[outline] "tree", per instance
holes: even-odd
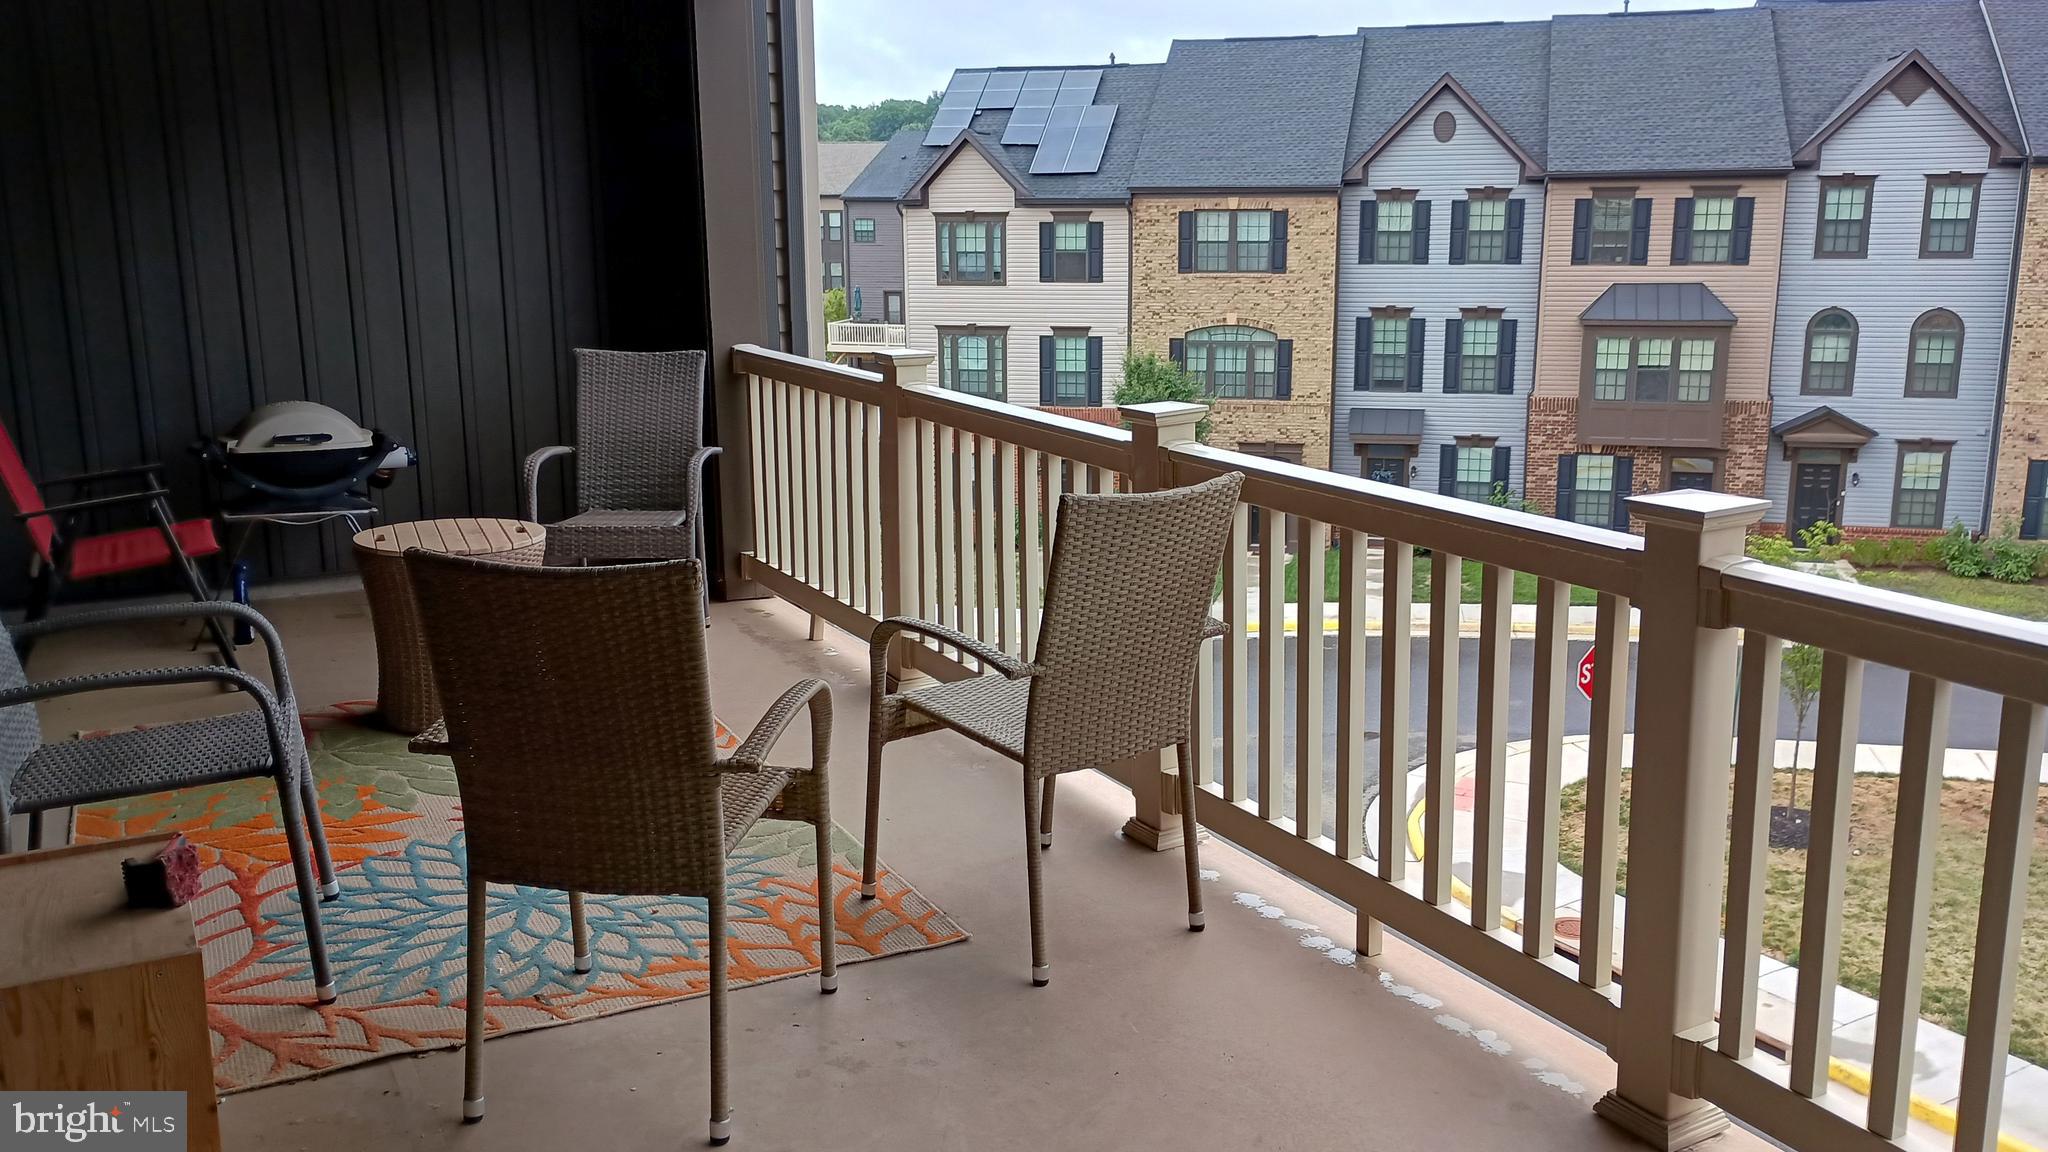
[[[1111,402],[1118,405],[1165,401],[1180,401],[1208,405],[1209,401],[1202,388],[1180,365],[1150,353],[1143,354],[1129,353],[1125,357],[1123,380]],[[1206,442],[1211,431],[1211,420],[1205,416],[1196,426],[1197,441]]]
[[[907,127],[924,128],[930,125],[942,95],[934,92],[923,100],[901,99],[883,100],[871,105],[818,105],[818,139],[826,141],[888,140],[896,131]]]
[[[850,315],[847,300],[847,291],[841,287],[825,291],[823,305],[825,323],[831,323],[848,319]]]
[[[1821,690],[1823,667],[1823,652],[1812,645],[1797,644],[1786,647],[1783,654],[1782,675],[1783,688],[1793,707],[1795,718],[1795,738],[1794,761],[1792,766],[1789,809],[1797,811],[1798,754],[1803,740],[1806,719]]]

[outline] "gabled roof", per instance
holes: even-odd
[[[1823,405],[1773,426],[1770,433],[1781,438],[1798,437],[1811,443],[1860,444],[1868,442],[1877,436],[1876,431],[1831,407]]]
[[[949,144],[938,149],[936,158],[927,165],[924,172],[904,193],[903,200],[919,203],[924,201],[929,185],[962,150],[971,150],[982,156],[997,173],[1009,183],[1019,200],[1030,199],[1031,190],[1000,156],[999,137],[991,137],[980,131],[964,131]]]
[[[1784,171],[1792,166],[1772,35],[1772,12],[1753,8],[1696,12],[1555,17],[1550,34],[1548,171],[1554,175],[1639,175]]]
[[[818,146],[818,168],[817,179],[818,195],[826,197],[840,196],[885,145],[885,141],[819,141]]]
[[[1542,175],[1542,165],[1520,146],[1511,135],[1498,125],[1480,103],[1447,72],[1436,84],[1431,86],[1379,139],[1375,141],[1345,170],[1346,182],[1364,179],[1370,160],[1401,133],[1438,95],[1448,92],[1474,114],[1489,133],[1519,161],[1523,180],[1534,180]]]
[[[1915,49],[1874,68],[1866,83],[1853,91],[1836,112],[1810,139],[1799,145],[1794,154],[1795,162],[1805,164],[1818,162],[1822,146],[1828,137],[1845,125],[1875,97],[1895,84],[1916,76],[1922,78],[1944,97],[1993,149],[1997,160],[2010,159],[2019,156],[2019,147],[1984,116],[1919,50]]]
[[[1817,145],[1905,71],[1916,67],[1991,141],[2003,140],[2016,156],[2019,131],[1989,34],[1974,0],[1865,0],[1859,3],[1808,4],[1771,9],[1788,132],[1802,164],[1817,159]]]
[[[1625,282],[1612,285],[1579,315],[1583,324],[1677,324],[1732,325],[1738,321],[1735,315],[1704,283],[1650,283]]]
[[[2035,157],[2048,159],[2048,7],[2037,0],[1984,0],[1997,53],[2002,57],[2005,74],[2009,77],[2024,141]]]
[[[934,160],[940,150],[923,148],[921,143],[927,131],[924,127],[902,128],[884,143],[876,155],[844,191],[842,198],[846,200],[898,200]]]
[[[1143,190],[1336,188],[1345,165],[1345,145],[1359,69],[1360,37],[1352,36],[1174,41],[1158,85],[1130,186]]]
[[[1541,170],[1546,164],[1550,25],[1546,21],[1473,25],[1451,25],[1362,30],[1364,45],[1350,124],[1346,179],[1353,178],[1366,156],[1381,147],[1442,90],[1445,78],[1455,81],[1461,99],[1481,115],[1489,130]]]

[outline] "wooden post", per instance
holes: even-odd
[[[1637,596],[1641,609],[1636,733],[1630,827],[1629,897],[1623,944],[1627,967],[1612,1054],[1617,1062],[1617,1086],[1594,1106],[1597,1114],[1658,1149],[1685,1149],[1728,1127],[1721,1109],[1699,1098],[1681,1073],[1679,1037],[1714,1026],[1720,895],[1727,827],[1737,636],[1729,629],[1707,626],[1709,599],[1702,589],[1701,566],[1742,556],[1745,532],[1768,512],[1765,501],[1711,492],[1685,491],[1630,498],[1629,513],[1648,527]]]
[[[905,410],[902,387],[923,383],[935,354],[923,351],[893,350],[875,354],[876,368],[883,377],[878,438],[880,547],[879,552],[883,617],[917,614],[918,605],[912,601],[908,581],[917,568],[918,534],[906,520],[920,516],[916,452],[917,438]],[[907,669],[908,643],[892,645],[889,678],[900,681]]]
[[[1108,766],[1109,773],[1132,788],[1136,811],[1121,829],[1126,839],[1159,852],[1179,848],[1184,842],[1180,817],[1179,785],[1175,750],[1167,748]],[[1135,492],[1151,492],[1173,487],[1169,449],[1175,445],[1196,442],[1195,427],[1207,412],[1206,406],[1182,402],[1154,402],[1118,407],[1132,431],[1131,465],[1123,471]],[[1206,732],[1196,732],[1195,740],[1209,740]]]

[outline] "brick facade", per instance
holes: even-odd
[[[1998,447],[1991,527],[1995,532],[2018,522],[2022,509],[2023,489],[2029,460],[2048,458],[2048,192],[2041,181],[2048,178],[2048,165],[2034,166],[2025,211],[2024,233],[2014,305],[2012,341]]]
[[[1132,206],[1132,261],[1131,347],[1135,354],[1169,355],[1169,342],[1195,329],[1216,325],[1244,325],[1266,329],[1293,343],[1291,399],[1284,401],[1221,400],[1213,406],[1211,444],[1229,449],[1245,443],[1302,445],[1305,464],[1329,468],[1338,242],[1338,200],[1334,191],[1327,195],[1176,197],[1135,197]],[[1210,209],[1286,210],[1289,236],[1286,271],[1277,273],[1182,273],[1178,271],[1179,213]]]
[[[1556,515],[1558,457],[1575,453],[1604,454],[1634,460],[1631,496],[1663,490],[1666,456],[1712,455],[1688,450],[1626,445],[1581,444],[1577,430],[1577,397],[1532,396],[1528,416],[1528,453],[1525,466],[1525,496],[1543,513]],[[1769,400],[1733,400],[1725,407],[1726,451],[1721,454],[1716,477],[1718,490],[1751,497],[1763,497],[1770,425]],[[1631,528],[1640,531],[1641,523],[1632,521]]]

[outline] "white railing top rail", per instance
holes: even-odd
[[[2048,705],[2048,625],[1747,560],[1722,567],[1717,574],[1726,626],[1754,629],[1793,643],[1809,644],[1849,656],[2036,703]]]
[[[907,346],[907,326],[900,324],[890,324],[882,322],[848,319],[828,323],[828,342],[838,344],[854,344],[898,347]]]
[[[750,344],[733,346],[733,367],[738,372],[762,376],[867,403],[879,403],[886,377],[878,373]]]
[[[902,387],[902,414],[1049,453],[1080,463],[1127,473],[1131,466],[1132,436],[1127,430],[1050,412],[977,397],[935,385],[921,384]]]
[[[1633,596],[1644,542],[1639,537],[1497,506],[1377,482],[1197,444],[1172,447],[1176,478],[1193,483],[1230,470],[1245,473],[1244,502],[1415,545],[1623,596]]]

